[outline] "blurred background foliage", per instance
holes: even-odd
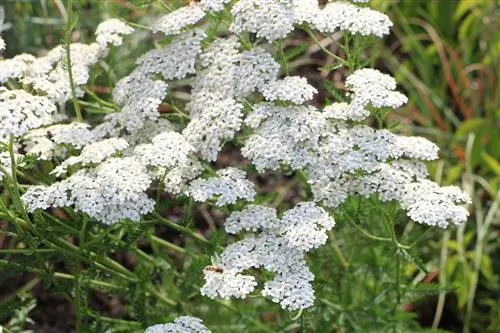
[[[428,271],[422,280],[429,286],[429,294],[424,288],[407,299],[408,316],[417,316],[423,326],[446,329],[455,332],[500,332],[500,222],[498,218],[500,179],[500,112],[498,82],[500,70],[500,13],[498,0],[443,0],[437,1],[415,0],[405,1],[373,0],[370,5],[387,13],[395,24],[391,36],[375,45],[368,58],[379,68],[395,76],[401,89],[409,96],[409,103],[389,117],[399,125],[393,130],[404,133],[425,136],[437,142],[441,149],[441,160],[430,165],[432,177],[442,185],[461,185],[473,198],[470,222],[461,228],[427,234],[421,248]],[[360,332],[368,331],[370,325],[376,325],[377,313],[368,312],[374,297],[382,304],[390,304],[390,297],[384,294],[384,277],[377,268],[389,264],[392,255],[381,249],[371,251],[369,241],[363,244],[363,263],[374,262],[372,267],[357,266],[356,262],[348,262],[354,268],[339,282],[327,283],[315,311],[303,319],[316,322],[317,332],[326,332],[333,327],[341,333],[346,322],[358,327]],[[3,55],[7,59],[22,52],[39,54],[61,43],[67,2],[62,0],[1,0],[0,5],[0,31],[8,46]],[[165,4],[179,4],[183,1],[129,0],[74,0],[74,7],[79,16],[79,24],[73,35],[73,41],[92,42],[94,29],[103,18],[118,17],[141,25],[149,25],[152,19],[165,11]],[[159,42],[154,37],[146,42],[148,32],[138,28],[138,35],[128,39],[124,47],[115,50],[94,75],[92,90],[103,98],[109,94],[115,82],[132,70],[136,58]],[[299,34],[287,45],[286,54],[294,72],[323,80],[326,100],[335,100],[331,90],[343,81],[337,72],[330,71],[336,64],[314,57],[315,45],[308,36]],[[15,328],[30,322],[28,311],[36,311],[33,296],[28,296],[32,286],[26,284],[18,306],[20,310],[10,319],[12,331],[24,332]],[[199,271],[205,262],[194,260],[184,262],[184,269],[180,294],[194,294],[194,270]],[[326,265],[333,261],[342,268],[345,258],[333,255],[339,249],[326,247],[316,253],[314,259]],[[272,317],[276,307],[263,305],[240,319],[243,326],[250,317]],[[358,279],[361,272],[366,280],[374,295],[360,294],[359,285],[344,283]],[[205,309],[208,319],[235,313],[235,308],[217,312],[213,306]],[[315,271],[318,280],[328,282],[336,278],[322,270],[320,264]],[[38,303],[51,302],[49,295],[35,295]],[[335,231],[335,240],[351,236],[340,229]],[[407,267],[407,277],[416,276],[415,263]],[[337,294],[342,290],[342,299],[329,300],[328,293]],[[326,41],[324,45],[334,53],[342,50]],[[287,319],[278,324],[283,328],[293,324]],[[95,331],[101,331],[106,324],[98,322]],[[124,309],[140,316],[141,309]],[[431,292],[432,287],[440,284],[445,287]],[[166,272],[163,277],[166,282],[173,278]],[[369,216],[365,216],[367,226],[371,223]],[[145,275],[151,268],[144,264]],[[321,67],[321,72],[307,73]]]

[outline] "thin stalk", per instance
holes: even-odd
[[[347,62],[342,58],[336,55],[323,46],[320,41],[319,41],[311,30],[311,29],[307,27],[303,29],[315,42],[325,53],[337,60],[343,65],[347,65]]]
[[[102,99],[95,93],[89,89],[87,88],[85,88],[85,92],[96,100],[98,103],[113,109],[116,107],[114,103],[108,102]]]
[[[176,306],[177,304],[178,303],[166,297],[158,292],[152,285],[148,285],[146,288],[146,289],[149,293],[153,295],[159,300],[165,304],[168,305],[172,306]]]
[[[96,315],[91,313],[88,315],[100,321],[117,325],[126,325],[127,327],[131,327],[142,328],[142,324],[138,322],[114,318],[98,315]]]
[[[68,0],[67,20],[66,35],[66,55],[67,69],[70,83],[72,99],[77,119],[80,122],[84,121],[81,112],[76,93],[75,85],[72,70],[71,57],[70,44],[71,46],[72,14],[72,0]]]
[[[184,254],[186,253],[186,249],[182,248],[159,237],[151,234],[150,239],[153,241],[167,248],[175,251],[179,253]]]
[[[126,291],[127,287],[123,286],[119,286],[111,283],[94,279],[90,279],[89,282],[90,286],[96,288],[98,287],[110,289]],[[69,274],[60,272],[56,272],[51,275],[55,278],[60,279],[73,280],[77,278],[73,275]],[[45,273],[47,273],[42,270],[34,267],[27,266],[23,266],[26,270],[30,272],[35,273],[42,275]],[[0,259],[0,264],[7,266],[9,265],[22,266],[14,262]]]
[[[234,312],[241,316],[246,320],[258,326],[261,332],[267,332],[271,333],[275,331],[269,327],[258,320],[251,316],[245,315],[243,314],[231,305],[226,303],[224,300],[217,300],[217,299],[214,301],[221,305]]]
[[[80,261],[75,264],[76,275],[75,282],[75,301],[76,323],[76,329],[77,333],[81,332],[82,324],[82,303],[81,305],[82,297],[82,287],[80,281],[81,272]],[[84,248],[85,244],[85,239],[87,231],[87,226],[88,220],[84,215],[82,223],[82,227],[79,236],[79,246],[80,250]]]
[[[442,239],[440,255],[439,285],[442,287],[446,284],[446,266],[448,254],[448,243],[450,236],[450,231],[446,230],[443,235]],[[444,308],[446,297],[446,293],[443,289],[439,294],[432,326],[434,329],[438,328]]]
[[[401,261],[400,257],[399,248],[396,252],[396,274],[395,278],[396,290],[396,302],[394,312],[394,317],[396,316],[397,312],[401,305],[401,300],[400,279]],[[394,320],[394,324],[393,331],[395,333],[397,333],[397,322],[398,321]]]
[[[284,53],[283,42],[281,39],[278,42],[278,46],[280,51],[280,55],[282,59],[283,63],[284,74],[287,76],[289,75],[289,72],[287,63],[286,58]]]
[[[337,243],[333,232],[331,230],[329,233],[329,242],[335,253],[343,269],[344,268],[345,269],[349,267],[349,263],[346,259],[338,245],[338,243]]]
[[[98,114],[107,113],[112,113],[116,112],[116,109],[106,106],[98,104],[97,105],[93,103],[79,100],[81,101],[77,101],[79,105],[87,106],[103,110],[103,112],[93,112],[94,113],[100,113]],[[88,112],[92,112],[90,109]]]
[[[347,222],[353,227],[364,237],[372,240],[388,242],[392,242],[392,239],[390,238],[376,236],[369,233],[360,227],[359,227],[355,221],[350,215],[345,208],[342,207],[342,210],[347,218]]]
[[[31,255],[35,253],[53,253],[57,251],[53,249],[0,249],[0,254],[16,254]]]
[[[483,255],[483,251],[486,241],[486,236],[488,233],[490,224],[491,224],[499,208],[500,200],[500,193],[499,191],[493,204],[490,208],[485,218],[480,217],[476,219],[477,237],[477,244],[474,251],[473,265],[473,269],[470,281],[470,287],[467,301],[466,314],[464,324],[464,333],[469,333],[474,304],[479,277],[481,266],[481,260]],[[477,207],[476,212],[481,211],[481,207]],[[477,206],[482,205],[479,202]]]
[[[17,168],[15,156],[14,151],[14,136],[10,135],[8,147],[11,163],[11,174],[10,176],[14,193],[15,201],[17,207],[19,211],[22,215],[24,219],[29,225],[31,221],[23,205],[20,192],[19,187],[17,176]]]
[[[155,215],[159,222],[173,229],[189,236],[197,240],[202,243],[209,245],[211,245],[211,243],[201,235],[197,233],[196,233],[189,229],[175,223],[165,218],[156,212]]]

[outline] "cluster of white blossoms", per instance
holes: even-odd
[[[369,104],[374,108],[383,108],[381,107],[398,108],[407,102],[407,97],[396,91],[396,82],[391,76],[382,73],[376,70],[367,68],[356,71],[346,79],[346,87],[352,91],[352,98],[345,112],[347,119],[358,121],[365,119],[370,113],[366,108]]]
[[[193,181],[190,186],[188,193],[193,199],[199,202],[205,202],[211,199],[216,199],[215,204],[218,206],[223,206],[236,203],[240,199],[252,202],[256,194],[253,183],[246,179],[246,175],[244,171],[232,167],[224,169],[221,169],[216,172],[216,177],[212,177],[207,179],[200,178]]]
[[[326,233],[334,226],[335,222],[327,212],[312,202],[301,202],[294,208],[287,211],[279,219],[275,209],[262,206],[251,205],[242,211],[233,212],[226,221],[225,228],[228,233],[252,232],[245,235],[244,239],[227,246],[212,266],[207,266],[204,271],[205,283],[201,290],[202,294],[212,298],[218,297],[225,298],[235,297],[244,298],[256,288],[257,282],[255,276],[243,274],[247,270],[260,267],[275,274],[274,279],[265,282],[262,294],[280,304],[283,309],[292,310],[307,308],[313,305],[314,299],[314,291],[311,283],[315,276],[309,271],[305,258],[306,253],[325,244],[328,238]]]
[[[353,34],[371,35],[382,37],[389,34],[392,23],[386,15],[366,7],[361,7],[342,1],[329,2],[321,9],[317,0],[239,0],[231,10],[234,20],[230,30],[237,33],[248,32],[254,33],[257,37],[265,39],[270,42],[286,38],[297,25],[307,23],[312,27],[327,35],[339,30],[347,31]]]
[[[185,137],[179,133],[171,131],[165,131],[153,137],[150,144],[145,144],[137,145],[134,151],[135,155],[141,163],[149,168],[155,178],[163,179],[164,190],[173,194],[178,194],[187,190],[187,183],[201,174],[202,166],[198,159],[194,158],[195,149],[192,145],[188,143]]]
[[[296,170],[305,167],[314,162],[314,155],[309,148],[319,142],[322,132],[326,130],[327,122],[320,112],[311,106],[279,106],[269,103],[262,103],[255,106],[253,111],[245,118],[245,123],[254,130],[254,134],[250,136],[241,150],[244,157],[249,158],[259,171],[279,169],[281,165],[287,165]]]
[[[211,331],[204,325],[202,320],[196,317],[186,316],[180,316],[175,319],[173,323],[161,324],[151,326],[146,329],[144,333],[211,333]]]
[[[47,98],[43,96],[38,96],[32,95],[23,90],[10,90],[0,87],[0,137],[12,135],[16,137],[20,137],[26,133],[31,129],[35,129],[53,122],[52,116],[56,111],[56,106]]]
[[[239,52],[240,45],[235,37],[215,41],[201,54],[200,61],[204,69],[198,73],[192,86],[191,100],[187,105],[191,120],[183,132],[186,137],[199,151],[202,157],[208,160],[215,160],[222,147],[222,142],[233,138],[240,128],[243,118],[244,105],[239,100],[256,91],[261,91],[264,86],[270,82],[276,80],[279,70],[279,65],[273,58],[271,54],[258,47],[250,51]]]
[[[346,2],[338,1],[327,3],[325,7],[319,11],[317,16],[312,23],[314,27],[323,33],[330,34],[336,31],[341,30],[354,34],[360,34],[364,36],[373,35],[378,37],[382,37],[389,34],[392,23],[386,15],[366,7],[360,7]]]
[[[275,100],[286,101],[300,105],[307,101],[312,100],[314,95],[318,91],[308,83],[306,78],[295,76],[288,76],[281,80],[270,82],[262,91],[264,98],[269,101],[277,101]]]
[[[215,262],[204,269],[205,284],[200,292],[209,297],[244,298],[259,285],[251,269],[265,269],[275,277],[264,283],[262,294],[289,311],[311,307],[314,301],[313,276],[307,267],[306,254],[324,244],[334,223],[326,209],[335,209],[351,196],[377,196],[382,201],[397,201],[411,219],[419,223],[443,227],[464,222],[469,214],[462,204],[470,202],[468,196],[456,187],[441,187],[430,181],[424,163],[438,158],[438,147],[424,138],[400,136],[385,129],[374,129],[366,125],[367,119],[381,108],[397,108],[408,101],[398,90],[394,78],[373,69],[358,69],[346,79],[347,101],[321,107],[309,105],[317,91],[303,76],[280,76],[280,65],[272,55],[273,42],[286,38],[296,26],[318,30],[327,35],[338,30],[360,35],[386,36],[392,24],[385,14],[344,1],[329,2],[322,8],[316,0],[200,0],[170,12],[153,24],[152,31],[168,36],[170,42],[139,57],[134,71],[117,82],[113,92],[113,100],[118,112],[108,114],[97,124],[74,122],[58,112],[72,95],[64,46],[57,47],[40,58],[24,54],[0,62],[0,84],[8,82],[28,90],[0,88],[0,144],[15,137],[16,149],[59,164],[51,173],[61,179],[49,186],[29,186],[22,198],[29,211],[54,207],[71,207],[104,224],[112,224],[125,220],[140,221],[143,216],[154,211],[155,203],[148,192],[153,184],[162,184],[164,191],[174,196],[187,196],[199,202],[209,202],[217,206],[250,204],[241,211],[234,212],[226,219],[225,230],[231,234],[239,234],[239,240],[229,245]],[[275,209],[251,204],[258,192],[242,170],[230,166],[213,172],[208,163],[216,161],[226,142],[232,142],[260,173],[283,169],[302,172],[313,194],[310,202],[300,203],[280,216]],[[131,34],[133,29],[120,20],[112,19],[98,25],[95,44],[70,44],[71,64],[77,96],[83,96],[92,66],[106,55],[109,47],[123,44],[122,36]],[[198,319],[180,317],[174,323],[150,327],[145,332],[209,332]],[[217,37],[211,25],[204,24],[207,13],[214,15],[226,8],[221,24],[226,24],[229,11],[232,17],[229,36]],[[187,122],[168,121],[159,111],[160,106],[173,110]],[[10,156],[0,150],[0,164],[6,169],[10,168]],[[248,33],[258,38],[254,46],[245,41]],[[189,96],[187,103],[177,102],[177,96]],[[161,105],[167,100],[176,104]]]
[[[117,19],[108,19],[108,20],[101,22],[96,29],[95,33],[97,42],[101,47],[106,48],[109,44],[114,46],[118,46],[122,45],[123,41],[123,35],[128,35],[134,32],[134,29],[127,24]]]
[[[116,157],[110,157],[93,169],[81,169],[64,180],[48,186],[33,186],[28,189],[22,198],[30,211],[52,207],[74,207],[75,211],[81,211],[91,217],[105,224],[112,224],[125,219],[139,221],[141,216],[150,212],[154,209],[154,200],[150,199],[146,193],[152,182],[145,167],[133,157],[120,158]]]
[[[170,35],[175,35],[181,33],[188,27],[192,26],[202,20],[205,16],[207,12],[217,12],[223,10],[225,4],[230,2],[230,0],[203,0],[199,1],[191,1],[189,5],[182,7],[163,16],[152,25],[152,32],[160,32],[167,36]]]

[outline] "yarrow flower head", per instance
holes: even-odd
[[[198,318],[189,316],[180,316],[175,319],[173,323],[163,324],[154,325],[147,328],[144,333],[211,333],[211,331],[204,325],[202,320]]]
[[[347,31],[352,34],[359,34],[365,36],[370,35],[374,35],[378,37],[382,37],[389,34],[392,23],[386,15],[366,7],[361,7],[342,1],[328,2],[325,7],[318,11],[317,15],[313,18],[312,25],[321,32],[327,34],[331,34],[338,30],[342,30]]]
[[[200,72],[195,79],[191,93],[192,99],[187,105],[191,120],[183,132],[186,137],[199,151],[202,157],[208,160],[215,160],[221,148],[221,141],[230,140],[240,128],[243,115],[243,106],[238,100],[258,90],[262,90],[268,83],[276,79],[279,69],[279,65],[268,52],[261,48],[255,48],[251,51],[239,52],[239,42],[234,38],[217,40],[200,55],[201,63],[206,69]]]
[[[191,26],[197,23],[205,17],[205,13],[199,3],[191,2],[189,6],[185,6],[163,16],[156,22],[152,26],[152,31],[156,33],[157,32],[161,32],[166,35],[173,35],[178,34],[182,32],[185,27]]]
[[[154,209],[154,201],[147,196],[146,191],[151,184],[151,180],[144,166],[133,157],[110,158],[92,170],[81,170],[62,181],[49,186],[33,186],[28,189],[22,198],[30,211],[52,207],[64,207],[73,206],[76,211],[81,211],[100,222],[107,224],[113,224],[125,219],[139,221],[142,215],[149,213]]]
[[[230,2],[232,0],[201,0],[200,3],[202,7],[205,11],[209,11],[216,12],[220,11],[224,9],[224,5]]]
[[[123,41],[122,35],[128,35],[134,32],[134,29],[125,23],[118,19],[108,19],[108,20],[101,22],[97,27],[95,32],[96,40],[99,45],[104,48],[109,45],[118,46],[122,45]]]
[[[28,67],[27,63],[19,55],[11,59],[0,60],[0,84],[7,82],[10,79],[18,79],[22,77]]]
[[[80,155],[70,157],[52,171],[52,173],[58,176],[66,173],[68,167],[78,164],[82,166],[93,165],[97,165],[118,152],[125,150],[128,146],[127,141],[121,138],[111,138],[91,143],[84,147]]]
[[[202,294],[212,298],[244,297],[249,293],[253,291],[257,284],[254,276],[241,274],[246,270],[260,267],[277,274],[274,279],[265,283],[262,294],[281,304],[282,308],[289,310],[303,309],[312,306],[314,301],[314,291],[311,284],[314,277],[308,268],[304,258],[305,253],[324,244],[327,239],[326,232],[334,226],[334,221],[328,213],[311,202],[305,202],[286,212],[282,218],[278,218],[275,209],[253,205],[240,212],[233,212],[226,222],[226,230],[231,233],[243,231],[260,231],[259,233],[246,235],[244,239],[228,246],[212,266],[207,266],[204,271],[205,283],[201,290]]]
[[[396,86],[396,81],[390,76],[373,69],[361,69],[356,71],[346,79],[346,87],[352,90],[353,94],[351,102],[348,108],[345,112],[351,120],[361,120],[367,117],[370,113],[365,109],[369,104],[376,108],[386,107],[395,108],[399,107],[407,102],[407,97],[395,90]]]
[[[306,78],[295,76],[286,76],[283,80],[273,81],[271,82],[263,88],[262,93],[267,101],[288,101],[298,105],[303,104],[304,102],[312,100],[313,96],[318,91],[308,83]]]
[[[242,155],[250,159],[259,171],[270,170],[276,170],[282,165],[288,165],[293,169],[303,168],[314,161],[314,151],[312,150],[327,127],[327,122],[320,112],[313,107],[299,106],[282,107],[269,103],[261,103],[255,107],[254,111],[247,116],[245,123],[256,131],[247,141],[242,149]]]
[[[51,123],[52,116],[56,111],[56,107],[47,97],[31,95],[23,90],[7,90],[0,87],[0,137],[3,136],[13,135],[17,137],[21,136],[31,129],[34,129]]]
[[[253,183],[246,179],[246,175],[245,172],[235,168],[229,167],[229,168],[218,170],[216,173],[216,177],[212,177],[207,179],[200,178],[193,181],[187,193],[195,200],[200,202],[204,202],[210,199],[216,199],[215,204],[218,206],[223,206],[236,203],[238,199],[243,199],[248,201],[252,201],[256,194]]]
[[[171,131],[167,131],[154,136],[151,144],[142,144],[135,147],[134,154],[141,163],[153,171],[154,178],[163,179],[165,190],[173,194],[178,194],[182,191],[186,190],[188,182],[197,177],[202,172],[202,167],[200,163],[194,156],[195,148],[187,142],[184,136],[176,132]]]
[[[276,40],[285,38],[294,28],[297,18],[293,10],[293,1],[289,0],[239,0],[233,7],[231,11],[234,21],[230,29],[234,32],[238,33],[247,32],[255,33],[260,38],[264,38],[271,42]]]

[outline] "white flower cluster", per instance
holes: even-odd
[[[360,34],[364,36],[370,35],[374,35],[378,37],[382,37],[389,34],[392,23],[386,15],[372,9],[365,7],[360,7],[346,2],[338,1],[326,3],[324,8],[318,11],[316,16],[311,23],[318,30],[326,34],[330,34],[338,30],[347,31],[352,34]]]
[[[6,44],[3,38],[0,35],[0,51],[1,51],[5,50],[6,46]]]
[[[146,192],[152,182],[145,167],[133,157],[118,158],[111,157],[93,169],[88,170],[82,169],[64,180],[49,186],[31,186],[22,198],[30,211],[52,207],[65,207],[74,206],[75,210],[83,212],[105,224],[112,224],[125,219],[129,219],[133,221],[139,221],[141,216],[152,211],[154,207],[154,201],[147,196]]]
[[[99,141],[93,142],[84,147],[79,156],[72,156],[67,159],[52,171],[53,174],[60,176],[65,173],[66,173],[68,168],[75,165],[80,164],[81,166],[96,165],[117,153],[124,150],[129,146],[126,140],[121,138],[110,138]]]
[[[198,176],[202,170],[201,164],[193,155],[195,150],[180,133],[169,131],[165,131],[152,138],[151,143],[138,145],[131,149],[128,142],[123,138],[114,137],[91,142],[86,144],[79,155],[70,157],[52,171],[53,174],[60,176],[65,174],[71,166],[79,165],[80,170],[65,179],[50,186],[33,186],[22,196],[30,211],[52,207],[66,207],[73,206],[77,211],[81,211],[105,224],[112,224],[124,219],[139,221],[141,216],[152,211],[155,203],[148,197],[147,192],[154,178],[163,181],[166,191],[173,194],[179,194],[188,189],[188,183]],[[240,170],[218,173],[227,178],[230,187],[229,177],[233,176],[234,182],[244,190],[245,179],[238,179]],[[221,188],[228,195],[232,195],[231,188]],[[199,179],[200,188],[206,188],[211,185],[202,185],[203,180]],[[254,189],[247,189],[249,193]]]
[[[185,31],[185,29],[196,24],[204,18],[207,12],[215,12],[220,11],[224,8],[224,4],[229,3],[231,0],[202,0],[200,1],[193,1],[188,5],[175,10],[163,16],[152,25],[152,31],[155,33],[160,32],[167,36],[170,35],[175,35]]]
[[[0,137],[12,135],[16,137],[20,137],[30,130],[52,123],[52,116],[56,111],[56,106],[47,97],[31,95],[23,90],[8,90],[0,87]]]
[[[197,23],[205,17],[205,13],[200,5],[192,1],[189,6],[185,6],[178,9],[163,16],[156,22],[151,27],[153,32],[161,32],[166,35],[173,35],[178,34],[182,32],[185,27],[191,26]]]
[[[175,319],[173,323],[163,324],[154,325],[147,328],[144,333],[210,333],[211,331],[204,325],[202,320],[196,317],[186,316],[180,316]]]
[[[246,175],[245,172],[235,168],[230,167],[216,171],[216,177],[212,177],[207,179],[200,178],[193,181],[188,190],[188,194],[195,200],[199,202],[204,202],[212,199],[216,199],[215,204],[218,206],[223,206],[236,203],[238,199],[243,199],[252,202],[256,194],[253,183],[246,179]]]
[[[230,29],[234,32],[238,33],[247,32],[255,33],[258,38],[265,38],[270,42],[285,38],[294,28],[294,24],[298,23],[294,10],[293,1],[289,0],[239,0],[233,7],[231,11],[234,21]]]
[[[138,67],[129,75],[119,81],[113,92],[113,97],[117,105],[122,108],[120,114],[114,120],[119,127],[123,127],[130,132],[134,133],[142,129],[148,122],[156,120],[159,116],[158,108],[167,93],[167,83],[155,77],[155,74],[161,74],[165,80],[181,79],[195,72],[194,67],[197,55],[201,50],[201,44],[205,36],[203,30],[193,30],[176,36],[171,43],[161,49],[149,51],[137,61]]]
[[[254,133],[246,142],[241,151],[243,156],[250,159],[259,171],[270,170],[276,170],[282,165],[288,165],[293,169],[300,169],[314,162],[314,155],[310,148],[317,144],[322,134],[327,128],[327,122],[320,112],[310,106],[278,106],[268,103],[257,104],[253,112],[247,116],[245,123],[254,129]]]
[[[135,156],[145,165],[152,169],[157,178],[163,179],[164,186],[166,191],[175,195],[187,190],[187,183],[198,176],[202,170],[201,163],[193,157],[195,151],[194,147],[187,142],[184,136],[176,132],[170,131],[165,131],[155,136],[150,144],[137,145],[134,151]]]
[[[30,86],[33,92],[43,95],[52,101],[61,104],[70,99],[72,93],[68,70],[65,46],[60,45],[51,50],[44,56],[37,58],[28,54],[22,54],[10,59],[0,61],[0,83],[4,83],[10,79],[19,81],[24,85]],[[98,42],[90,44],[74,43],[69,45],[72,75],[78,96],[83,96],[83,90],[78,87],[87,83],[91,66],[107,54],[108,44],[117,45],[121,44],[121,35],[129,34],[134,30],[120,20],[112,19],[102,23],[96,31]]]
[[[267,101],[274,101],[278,100],[283,101],[287,101],[299,105],[304,103],[313,99],[313,95],[318,91],[308,83],[306,78],[295,76],[288,76],[281,80],[272,82],[271,82],[261,91]]]
[[[397,108],[408,102],[406,96],[396,91],[396,82],[391,76],[382,73],[374,69],[367,69],[358,70],[346,79],[346,87],[352,90],[353,95],[350,104],[344,113],[347,118],[357,121],[365,119],[370,114],[366,109],[367,105],[371,105],[375,108],[380,108],[384,107]]]
[[[27,67],[27,65],[24,60],[25,54],[21,55],[18,55],[11,59],[6,59],[0,62],[0,84],[7,82],[10,79],[18,79],[22,77]]]
[[[282,217],[278,218],[275,209],[261,206],[250,206],[239,212],[233,212],[226,222],[226,232],[231,233],[236,233],[244,231],[251,231],[255,233],[245,235],[244,239],[228,246],[222,253],[214,266],[207,266],[204,271],[205,283],[201,290],[202,294],[212,298],[218,297],[225,298],[235,297],[244,298],[255,289],[257,283],[254,276],[242,274],[245,270],[261,267],[276,274],[274,279],[265,283],[262,294],[270,298],[284,309],[289,310],[297,310],[312,306],[314,301],[314,291],[311,284],[314,278],[307,266],[305,259],[305,253],[322,245],[327,241],[327,232],[335,225],[334,221],[326,211],[311,202],[303,202],[285,213]]]
[[[199,72],[193,84],[193,88],[191,92],[191,100],[187,105],[187,109],[190,113],[191,120],[183,132],[186,137],[199,151],[202,157],[208,160],[215,160],[221,148],[221,141],[230,140],[240,128],[243,115],[243,105],[237,100],[255,91],[260,90],[270,82],[275,80],[278,74],[279,66],[268,52],[260,48],[240,53],[239,49],[240,45],[236,38],[229,38],[216,41],[200,55],[201,64],[206,69]]]
[[[25,134],[20,140],[23,146],[23,150],[28,154],[38,154],[40,160],[50,160],[55,157],[64,157],[67,151],[67,147],[71,147],[78,150],[90,143],[100,138],[95,135],[91,129],[89,124],[78,122],[66,123],[68,124],[61,123],[32,130]],[[59,121],[66,120],[58,115],[52,118],[54,123]]]
[[[366,7],[361,7],[342,1],[328,2],[324,8],[320,9],[317,0],[239,0],[231,10],[234,20],[230,30],[237,33],[248,32],[255,33],[257,37],[264,38],[270,42],[284,38],[299,24],[307,23],[318,30],[326,34],[330,34],[338,30],[343,30],[354,34],[382,36],[389,34],[392,23],[386,15]]]
[[[128,35],[134,32],[133,28],[118,19],[108,19],[108,20],[101,22],[98,26],[95,32],[96,38],[97,43],[103,48],[105,48],[109,45],[118,46],[122,45],[123,41],[122,35]]]

